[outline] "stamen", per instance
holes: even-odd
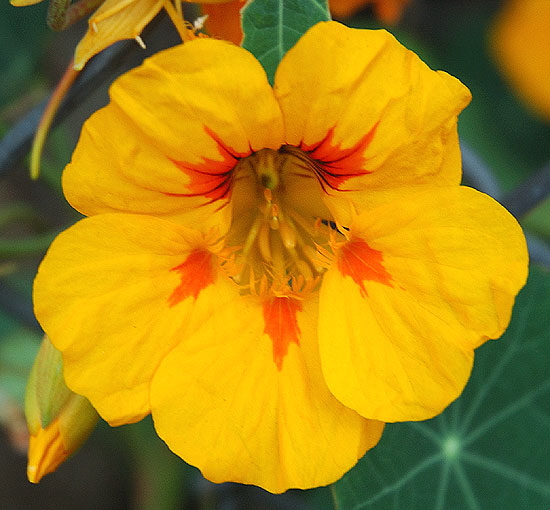
[[[234,239],[238,246],[235,256],[239,271],[229,275],[244,291],[253,295],[301,299],[302,293],[312,291],[318,286],[321,274],[326,270],[331,242],[340,238],[344,240],[347,230],[336,223],[328,211],[320,204],[318,214],[302,211],[301,205],[295,202],[294,186],[298,183],[297,179],[308,179],[306,185],[312,184],[312,193],[321,192],[321,187],[308,180],[316,178],[308,156],[298,149],[277,151],[266,148],[241,158],[236,168],[242,181],[237,177],[232,181],[232,185],[248,182],[246,192],[258,193],[249,203],[255,204],[250,212],[248,233],[241,230],[247,217],[235,219]],[[309,174],[297,174],[298,167],[309,170]],[[325,246],[320,254],[319,245]],[[245,243],[240,244],[244,233]],[[314,203],[321,202],[317,196]],[[254,179],[250,188],[250,183],[249,178]],[[285,194],[288,188],[292,194]],[[247,197],[248,204],[251,197]]]
[[[243,246],[241,253],[243,257],[247,257],[257,237],[263,222],[262,218],[258,216],[253,223],[251,227],[248,235]]]
[[[163,0],[163,6],[168,14],[178,33],[183,43],[195,39],[196,37],[192,29],[188,28],[185,22],[172,3],[168,0]]]
[[[272,262],[274,277],[275,279],[288,280],[288,274],[287,269],[288,269],[285,256],[284,248],[281,241],[280,237],[276,236],[273,240],[272,247],[272,252],[273,258]]]
[[[296,256],[296,260],[294,262],[300,274],[299,276],[303,277],[305,280],[309,280],[313,278],[314,276],[313,272],[310,267],[308,263],[307,263],[303,260],[297,257],[297,255],[295,251],[294,252],[294,256]]]
[[[280,225],[279,226],[280,222],[279,214],[280,216],[279,208],[276,203],[272,203],[270,209],[270,215],[269,219],[270,227],[274,230],[278,230]]]
[[[264,261],[268,262],[272,262],[272,255],[270,243],[270,231],[269,227],[266,223],[262,223],[258,236],[258,247],[261,255]]]
[[[323,255],[319,250],[323,248],[316,244],[316,248],[309,245],[305,245],[301,247],[301,248],[304,255],[312,265],[316,273],[319,274],[325,269],[325,265],[321,262],[321,256]]]
[[[284,245],[286,249],[291,249],[295,248],[297,240],[297,233],[295,228],[289,224],[288,220],[284,221],[279,221],[279,229],[280,235]]]
[[[317,221],[313,222],[312,223],[312,219],[308,219],[303,217],[300,213],[293,209],[289,209],[287,212],[294,222],[296,222],[309,236],[315,237],[318,233]]]
[[[138,35],[136,35],[135,38],[136,42],[139,44],[142,49],[146,49],[146,46],[142,38]]]

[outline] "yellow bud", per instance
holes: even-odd
[[[43,476],[53,471],[81,446],[91,433],[99,418],[98,414],[86,398],[74,393],[66,386],[63,378],[61,353],[55,349],[47,337],[45,337],[33,365],[27,386],[25,402],[25,414],[30,435],[28,456],[27,477],[33,483],[38,483]]]

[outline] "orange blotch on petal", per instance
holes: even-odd
[[[343,149],[338,145],[334,143],[334,126],[330,129],[325,137],[318,143],[309,145],[302,142],[299,147],[310,154],[309,155],[317,164],[316,172],[324,189],[326,185],[333,190],[346,191],[340,187],[349,179],[371,173],[363,168],[366,160],[364,153],[374,137],[378,123],[376,123],[355,145],[347,149]]]
[[[240,153],[234,150],[223,142],[211,129],[205,126],[204,130],[216,143],[221,160],[215,160],[207,158],[203,159],[202,163],[196,164],[191,164],[175,160],[171,160],[178,168],[188,176],[190,180],[187,186],[190,193],[165,193],[171,196],[191,197],[202,196],[209,199],[209,203],[228,197],[230,191],[233,178],[233,171],[238,161],[252,153],[252,149],[245,153]]]
[[[382,252],[371,248],[364,240],[352,238],[349,242],[343,244],[338,251],[337,260],[337,266],[342,275],[346,276],[350,276],[359,287],[363,297],[367,297],[367,292],[365,286],[365,281],[374,281],[391,287],[392,279],[383,264],[383,256]]]
[[[263,303],[263,315],[265,323],[264,332],[271,338],[273,345],[273,358],[278,370],[281,371],[284,358],[288,352],[289,345],[292,341],[297,345],[299,345],[300,330],[297,321],[296,313],[302,311],[302,306],[300,301],[296,299],[288,297],[275,297]]]
[[[168,300],[169,306],[172,307],[191,296],[196,299],[201,291],[210,285],[215,284],[215,272],[213,264],[213,254],[205,249],[199,249],[190,253],[183,263],[171,269],[171,271],[175,271],[180,274],[181,282],[174,290]]]

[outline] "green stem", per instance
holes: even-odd
[[[65,29],[86,16],[98,7],[104,0],[81,0],[71,5],[71,0],[50,0],[47,16],[47,24],[54,30],[59,31]]]

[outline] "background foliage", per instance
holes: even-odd
[[[0,508],[24,510],[56,508],[71,509],[230,509],[234,508],[315,509],[489,509],[550,508],[550,462],[546,459],[550,446],[550,247],[550,177],[550,124],[534,116],[504,80],[489,53],[490,30],[503,1],[412,0],[399,24],[389,29],[434,68],[444,69],[462,80],[473,92],[473,102],[461,116],[459,125],[464,157],[465,182],[500,199],[519,218],[530,238],[532,262],[530,279],[517,301],[511,326],[503,338],[479,348],[472,377],[462,397],[438,417],[426,422],[388,425],[380,444],[365,456],[353,470],[331,488],[273,496],[257,489],[231,484],[215,485],[203,480],[199,473],[173,456],[155,435],[149,421],[116,429],[100,426],[82,450],[36,488],[25,481],[25,433],[21,411],[23,387],[41,336],[31,310],[31,285],[36,266],[54,235],[79,217],[64,201],[59,186],[61,170],[68,161],[84,118],[107,101],[106,88],[113,78],[147,55],[134,44],[123,43],[92,60],[61,113],[62,120],[49,138],[40,181],[30,182],[24,157],[38,115],[31,110],[43,100],[59,78],[86,26],[82,23],[62,34],[54,34],[45,27],[45,5],[17,9],[2,1],[0,6],[0,163]],[[255,1],[244,11],[245,45],[260,59],[271,79],[282,55],[310,25],[329,16],[323,0]],[[149,53],[176,41],[174,32],[161,16],[143,36]],[[368,6],[344,22],[352,27],[380,27]]]

